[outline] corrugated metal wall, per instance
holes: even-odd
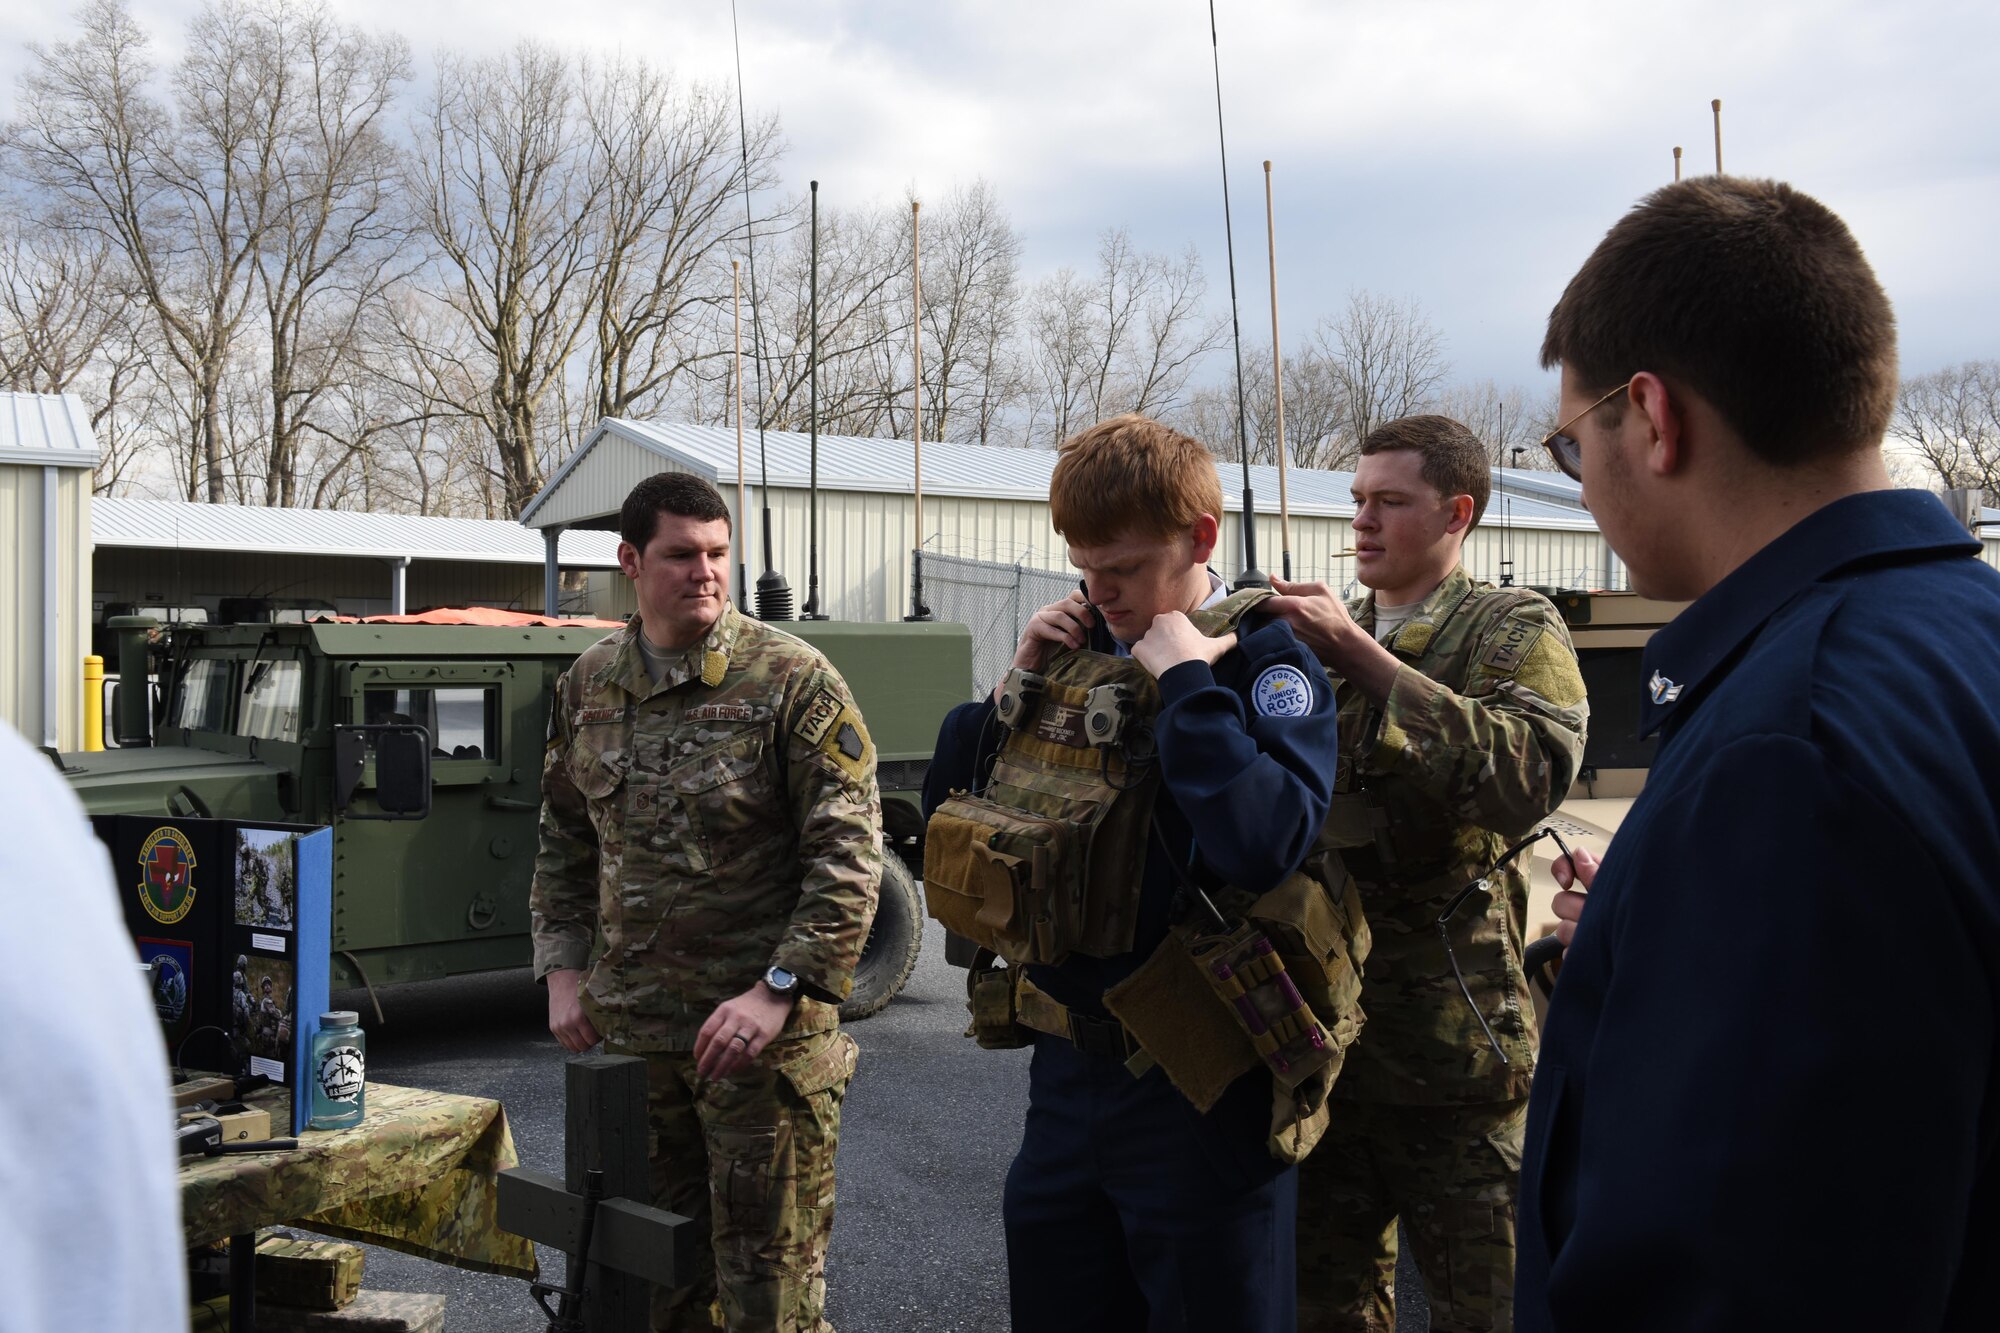
[[[905,494],[822,490],[819,526],[820,585],[823,610],[836,619],[874,621],[899,618],[909,610],[909,552],[914,542],[914,498]],[[1052,530],[1047,503],[926,496],[923,523],[930,538],[927,551],[1064,572],[1070,569],[1063,540]],[[1602,577],[1606,550],[1595,532],[1538,530],[1515,526],[1508,535],[1482,525],[1468,544],[1466,559],[1475,577],[1498,581],[1503,545],[1511,555],[1516,583],[1622,588],[1622,568],[1608,586]],[[1293,516],[1294,574],[1299,579],[1323,579],[1343,587],[1355,577],[1353,559],[1335,554],[1353,545],[1347,520],[1322,516]],[[803,609],[808,589],[808,492],[774,488],[771,497],[776,563],[794,591],[795,605]],[[751,526],[736,526],[744,541],[752,590],[762,566],[759,492],[750,487]],[[1267,573],[1281,573],[1280,523],[1275,515],[1258,515],[1259,560]],[[1240,570],[1239,520],[1227,516],[1213,566],[1231,580]],[[613,574],[603,614],[629,615],[634,606],[628,582]],[[735,512],[734,485],[722,487],[726,503]]]
[[[390,609],[392,571],[386,561],[371,558],[311,556],[282,552],[222,552],[105,548],[95,552],[93,600],[98,608],[109,602],[201,604],[212,610],[223,596],[311,597],[333,601],[343,614],[386,614]],[[407,574],[406,601],[411,611],[433,606],[485,605],[539,611],[542,603],[542,572],[539,566],[458,561],[414,561]]]
[[[0,714],[35,745],[52,741],[65,751],[82,748],[82,659],[89,650],[90,470],[82,468],[0,464]],[[45,606],[45,487],[52,476],[55,482],[56,528],[52,553],[57,575],[56,606]],[[50,639],[56,646],[56,709],[54,719],[45,717],[44,680]]]

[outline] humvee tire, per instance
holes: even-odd
[[[924,917],[915,881],[897,853],[885,847],[878,908],[855,975],[852,993],[839,1009],[844,1021],[853,1021],[872,1016],[885,1008],[910,977],[919,955]]]

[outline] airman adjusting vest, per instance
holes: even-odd
[[[1035,994],[1018,964],[1056,964],[1073,953],[1106,958],[1131,951],[1159,778],[1153,728],[1161,702],[1153,679],[1138,663],[1099,652],[1059,652],[1042,673],[1009,672],[998,707],[1006,731],[987,786],[978,793],[957,792],[935,811],[926,834],[925,885],[929,915],[1015,966],[990,971],[976,964],[968,980],[974,1036],[983,1046],[1014,1047],[1029,1039],[1015,1023],[1065,1035],[1065,1021],[1034,1017],[1054,1003]],[[1349,878],[1334,895],[1315,877],[1316,864],[1262,896],[1224,886],[1212,895],[1226,920],[1192,913],[1104,1003],[1141,1053],[1127,1064],[1136,1073],[1155,1063],[1196,1107],[1206,1111],[1235,1079],[1262,1062],[1273,1076],[1275,1097],[1269,1147],[1282,1160],[1298,1161],[1327,1125],[1326,1095],[1361,1024],[1359,967],[1368,950],[1368,930]],[[1225,634],[1270,592],[1249,589],[1190,617],[1205,635]]]
[[[1058,964],[1073,953],[1109,958],[1132,950],[1138,916],[1140,886],[1159,781],[1154,723],[1161,705],[1154,677],[1132,658],[1085,650],[1058,652],[1041,673],[1010,669],[997,708],[1006,734],[984,791],[955,793],[933,813],[925,838],[924,882],[929,916],[1012,964]],[[1189,616],[1210,638],[1229,632],[1268,591],[1252,588]]]

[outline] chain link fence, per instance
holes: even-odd
[[[1025,624],[1039,608],[1066,596],[1077,586],[1077,575],[1014,563],[986,561],[926,552],[923,557],[925,599],[939,620],[967,625],[973,638],[974,684],[979,691],[989,690],[1005,675]]]

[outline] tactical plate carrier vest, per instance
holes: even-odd
[[[933,813],[926,833],[924,875],[928,914],[1012,966],[994,971],[976,964],[969,981],[976,1039],[990,1048],[1020,1045],[1015,1023],[1055,1030],[1026,1016],[1052,1002],[1023,1004],[1023,964],[1058,964],[1072,954],[1108,958],[1132,951],[1159,778],[1154,722],[1161,706],[1156,682],[1137,661],[1094,651],[1059,651],[1040,674],[1014,668],[1003,683],[997,711],[1006,733],[984,790],[955,793]],[[1213,898],[1232,919],[1175,927],[1148,961],[1104,1000],[1144,1053],[1139,1063],[1157,1063],[1198,1109],[1207,1110],[1234,1079],[1261,1062],[1273,1073],[1277,1094],[1270,1148],[1287,1161],[1302,1158],[1325,1128],[1325,1096],[1361,1024],[1359,966],[1369,949],[1368,929],[1350,878],[1338,873],[1339,894],[1331,893],[1311,865],[1262,897],[1224,887]],[[1210,638],[1230,632],[1270,591],[1245,589],[1189,617]]]

